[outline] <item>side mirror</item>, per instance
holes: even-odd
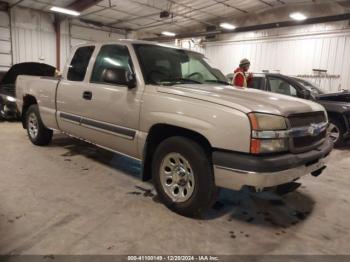
[[[124,85],[131,89],[135,87],[136,87],[136,79],[135,74],[129,71],[122,68],[108,68],[103,70],[102,75],[102,81],[106,83],[114,84],[119,85]]]
[[[312,98],[311,91],[306,89],[303,89],[301,92],[301,97],[305,99],[311,99]]]

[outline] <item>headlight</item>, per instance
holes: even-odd
[[[285,118],[281,116],[267,114],[255,113],[250,113],[249,116],[252,125],[252,129],[255,130],[259,131],[260,130],[264,131],[273,130],[283,130],[287,129]]]
[[[6,96],[6,100],[10,102],[16,102],[16,99],[10,96]]]
[[[287,129],[287,125],[284,117],[280,116],[258,113],[251,113],[248,115],[252,126],[251,145],[250,152],[253,154],[270,153],[283,152],[288,151],[289,145],[289,141],[285,131]]]

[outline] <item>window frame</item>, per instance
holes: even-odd
[[[89,74],[90,70],[90,65],[92,61],[93,59],[94,61],[94,55],[98,46],[91,44],[91,45],[87,45],[77,46],[69,60],[69,64],[67,64],[67,70],[66,68],[65,78],[68,82],[69,81],[76,83],[80,83],[85,82],[86,78]],[[69,73],[70,67],[75,56],[79,49],[83,48],[87,48],[88,47],[92,47],[93,49],[90,57],[86,67],[84,78],[81,80],[73,80],[69,79]]]
[[[261,78],[261,81],[259,83],[259,88],[247,87],[249,88],[257,90],[266,91],[268,91],[266,84],[267,80],[265,76],[253,76],[253,82],[255,77],[255,79],[260,78]]]
[[[94,59],[90,61],[91,63],[91,67],[88,78],[88,83],[92,84],[103,85],[122,87],[128,87],[125,85],[120,85],[109,83],[102,82],[92,81],[92,78],[97,60],[101,51],[103,47],[108,46],[117,46],[126,48],[128,52],[130,59],[131,64],[130,65],[131,71],[132,69],[131,73],[135,74],[135,68],[132,57],[131,51],[128,46],[128,45],[117,43],[104,43],[106,44],[102,44],[94,51],[96,52],[93,58]]]
[[[299,98],[300,94],[300,90],[294,85],[289,81],[286,78],[273,75],[268,75],[270,76],[266,76],[266,89],[270,92],[277,94],[285,95],[287,94],[282,94],[277,92],[273,92],[271,89],[271,87],[270,82],[271,78],[286,82],[288,84],[294,88],[296,92],[296,95],[286,95],[289,96]]]

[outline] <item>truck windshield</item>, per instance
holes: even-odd
[[[313,95],[316,96],[323,94],[324,94],[324,92],[314,84],[306,80],[298,78],[293,78],[307,89],[312,92]]]
[[[211,67],[205,60],[203,55],[193,52],[167,47],[145,44],[134,44],[134,47],[139,60],[142,71],[146,84],[164,85],[187,84],[197,84],[212,83],[228,85],[227,81],[220,71]]]

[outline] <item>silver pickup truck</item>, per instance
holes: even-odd
[[[319,175],[325,167],[325,162],[333,146],[327,135],[328,118],[323,106],[313,102],[252,89],[241,90],[229,85],[218,71],[210,66],[202,54],[149,42],[125,40],[121,41],[82,45],[75,48],[61,78],[18,76],[16,86],[17,104],[30,140],[33,144],[41,146],[50,143],[55,129],[75,137],[88,141],[101,147],[142,161],[142,180],[152,180],[161,201],[172,210],[187,216],[195,216],[211,206],[217,194],[217,186],[237,190],[247,186],[259,191],[290,183],[307,174]]]

